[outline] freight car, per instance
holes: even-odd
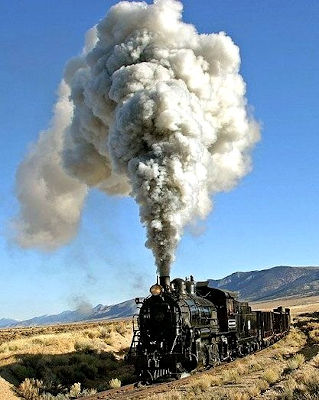
[[[158,283],[150,288],[151,295],[143,300],[136,299],[136,303],[140,305],[140,313],[133,318],[133,338],[128,358],[134,363],[140,382],[149,383],[159,379],[174,378],[179,379],[183,373],[188,373],[201,367],[209,368],[223,362],[233,360],[268,346],[286,335],[290,326],[290,310],[279,307],[270,312],[260,311],[253,311],[247,302],[238,301],[236,293],[211,287],[209,281],[195,283],[193,277],[184,280],[177,278],[170,282],[170,276],[161,276]]]

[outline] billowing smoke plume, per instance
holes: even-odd
[[[250,168],[249,152],[259,136],[258,125],[247,115],[244,82],[239,73],[240,62],[239,49],[225,33],[205,35],[198,34],[193,26],[181,21],[182,4],[174,0],[158,0],[151,5],[141,2],[122,2],[111,8],[108,15],[92,30],[82,55],[68,62],[62,86],[63,92],[57,105],[52,129],[41,135],[38,142],[21,166],[18,175],[18,192],[21,203],[21,215],[17,222],[20,242],[26,246],[40,245],[54,247],[69,240],[75,232],[87,186],[99,188],[109,194],[131,195],[139,205],[141,221],[147,228],[147,246],[153,251],[159,272],[165,275],[174,259],[174,252],[186,224],[198,218],[204,218],[212,208],[212,194],[231,189]]]
[[[67,174],[62,166],[61,155],[64,144],[64,136],[66,127],[71,123],[72,105],[68,98],[70,94],[70,88],[62,81],[59,90],[59,99],[55,107],[55,112],[51,128],[47,131],[41,133],[37,143],[31,149],[25,160],[21,163],[17,172],[17,182],[16,189],[18,198],[20,202],[20,216],[14,220],[14,225],[18,242],[24,247],[39,247],[47,249],[52,249],[70,240],[76,233],[82,207],[87,191],[87,186]]]

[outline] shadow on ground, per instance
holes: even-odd
[[[113,353],[109,352],[100,352],[90,351],[81,351],[58,355],[28,354],[17,355],[18,360],[10,364],[0,367],[0,376],[2,377],[17,387],[22,382],[27,378],[33,378],[42,380],[47,390],[52,394],[57,394],[61,392],[61,389],[68,388],[73,384],[79,382],[83,388],[93,388],[99,391],[105,390],[109,388],[108,383],[110,379],[116,378],[121,380],[122,384],[126,384],[134,381],[134,368],[124,360]]]

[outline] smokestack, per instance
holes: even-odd
[[[169,291],[170,285],[170,276],[164,275],[166,276],[160,276],[160,284],[164,289],[164,291]]]

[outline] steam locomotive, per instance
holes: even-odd
[[[184,280],[177,278],[170,282],[170,276],[161,276],[158,283],[150,288],[151,295],[143,300],[136,299],[136,303],[140,305],[140,313],[133,318],[133,338],[129,353],[129,359],[134,362],[139,381],[145,383],[151,383],[159,379],[174,378],[178,379],[184,374],[199,368],[208,368],[225,361],[244,356],[259,349],[266,347],[283,337],[289,331],[290,323],[290,310],[279,307],[271,311],[253,311],[247,302],[238,301],[236,293],[211,287],[209,281],[195,283],[193,277]]]

